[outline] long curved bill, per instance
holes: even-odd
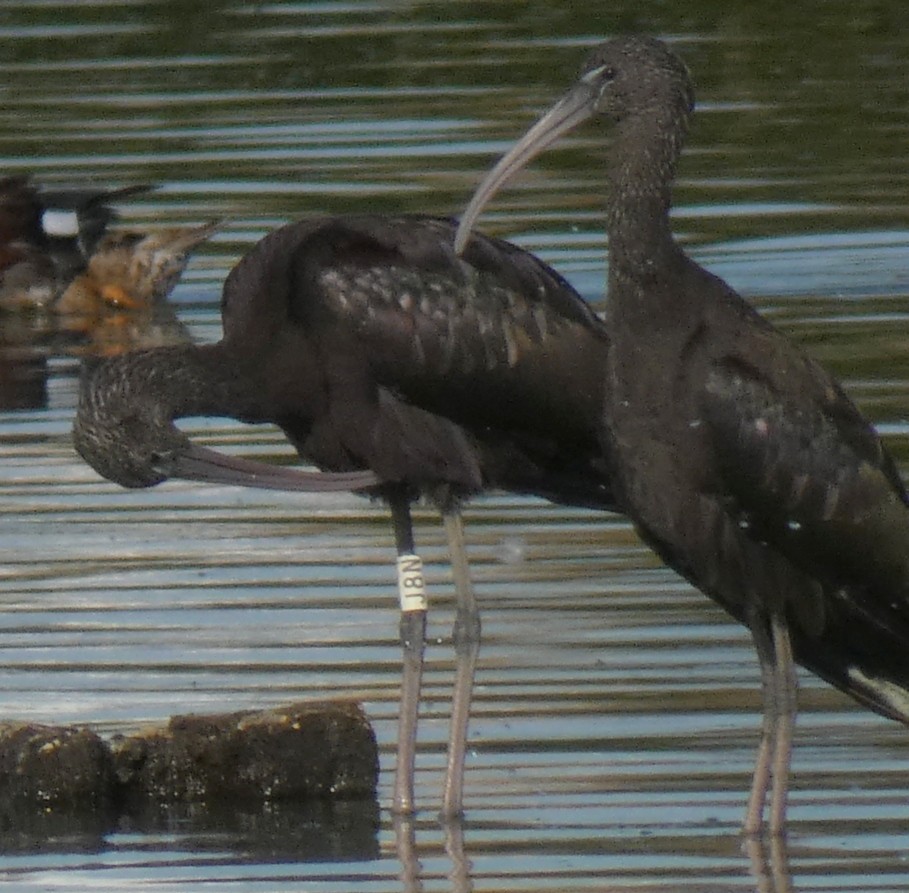
[[[287,468],[227,455],[210,449],[192,444],[181,452],[160,462],[160,470],[168,476],[191,480],[264,489],[311,492],[330,492],[359,490],[381,484],[380,479],[371,471],[331,472],[310,472]]]
[[[583,79],[534,124],[518,142],[496,164],[474,193],[460,221],[455,237],[454,247],[459,255],[466,245],[473,225],[487,203],[510,178],[560,137],[590,117],[594,112],[595,90]]]

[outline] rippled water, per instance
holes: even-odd
[[[816,19],[798,5],[771,14],[702,1],[671,13],[660,4],[611,4],[608,12],[546,2],[45,3],[34,0],[0,7],[0,166],[58,183],[158,182],[159,189],[122,207],[126,223],[144,226],[229,218],[226,229],[196,258],[176,294],[181,317],[200,341],[218,338],[218,284],[246,247],[276,224],[307,214],[357,210],[456,213],[491,160],[567,84],[586,45],[632,27],[673,38],[692,69],[702,102],[677,187],[676,230],[700,260],[735,285],[833,370],[883,431],[900,461],[909,461],[909,232],[907,228],[909,47],[901,4],[859,2]],[[452,669],[450,576],[441,528],[431,510],[421,514],[417,533],[433,588],[426,698],[418,761],[418,821],[396,834],[386,811],[375,833],[369,808],[355,818],[280,812],[267,818],[183,816],[115,828],[5,828],[0,839],[0,879],[24,889],[400,890],[748,890],[758,887],[738,835],[759,723],[758,672],[747,633],[660,565],[620,518],[502,497],[479,501],[467,511],[469,550],[485,619],[467,779],[464,840],[448,839],[437,823]],[[389,523],[383,509],[351,496],[310,497],[175,484],[140,493],[120,492],[77,461],[68,442],[77,367],[71,358],[49,359],[46,407],[0,413],[0,702],[7,717],[89,725],[109,734],[182,712],[227,711],[331,695],[363,699],[383,751],[379,803],[390,802],[399,662]],[[805,676],[795,761],[789,851],[792,889],[889,891],[909,888],[909,758],[906,733]],[[499,199],[483,225],[539,251],[595,302],[603,291],[601,135],[593,125],[540,163]],[[278,431],[197,419],[184,425],[198,441],[245,454],[288,455]]]

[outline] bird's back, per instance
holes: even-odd
[[[440,218],[365,216],[317,219],[289,225],[264,238],[234,270],[226,287],[223,310],[226,341],[266,337],[273,346],[291,330],[299,335],[300,348],[318,356],[318,366],[333,418],[330,434],[362,454],[368,441],[375,454],[388,451],[412,454],[418,438],[422,456],[434,452],[433,439],[444,452],[466,437],[479,477],[475,490],[491,485],[552,495],[558,490],[571,491],[569,501],[604,505],[603,470],[594,466],[598,459],[597,433],[607,338],[603,323],[563,280],[535,258],[506,243],[477,237],[461,259],[453,251],[454,222]],[[419,416],[418,431],[408,434],[406,422]],[[392,446],[394,430],[402,442],[399,451]],[[439,425],[437,439],[427,432]],[[463,437],[453,438],[453,424]]]

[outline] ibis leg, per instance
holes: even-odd
[[[760,665],[761,673],[763,713],[760,742],[755,763],[750,794],[743,829],[744,833],[753,835],[761,833],[766,794],[770,784],[771,760],[775,735],[775,726],[777,713],[776,696],[776,688],[774,683],[775,659],[772,640],[762,616],[757,616],[752,619],[750,626]]]
[[[421,562],[414,549],[410,503],[406,495],[389,497],[396,542],[399,592],[401,597],[400,637],[403,657],[395,780],[392,809],[396,814],[411,814],[414,810],[414,782],[417,724],[422,680],[426,627],[426,603]]]
[[[452,702],[448,749],[448,757],[442,807],[442,818],[458,817],[463,811],[463,780],[471,702],[475,670],[481,637],[480,616],[470,578],[460,511],[456,509],[443,514],[449,546],[457,600],[453,634],[453,641],[456,657],[456,674]]]
[[[774,613],[771,628],[775,658],[774,671],[774,683],[776,691],[777,718],[772,761],[772,783],[770,807],[769,830],[773,836],[783,835],[785,829],[786,811],[794,729],[797,712],[797,678],[790,637],[784,618]]]
[[[760,617],[751,626],[761,668],[763,700],[763,716],[761,738],[743,830],[747,834],[759,834],[762,828],[764,807],[768,788],[771,792],[769,830],[772,835],[779,835],[784,832],[789,773],[794,727],[797,710],[797,679],[790,638],[785,620],[779,613],[773,612],[770,617],[770,629]]]

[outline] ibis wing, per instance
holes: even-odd
[[[718,364],[710,372],[703,405],[703,419],[720,471],[730,519],[754,542],[768,544],[769,552],[789,560],[790,572],[780,576],[780,591],[769,595],[780,600],[796,623],[791,627],[797,660],[874,710],[909,724],[909,517],[905,491],[894,467],[872,427],[833,382],[813,366],[820,391],[782,397],[782,389],[739,366]]]
[[[304,270],[309,283],[295,292],[307,295],[307,313],[329,314],[345,332],[355,332],[380,383],[415,403],[464,423],[514,427],[563,426],[577,434],[579,424],[592,431],[600,412],[606,337],[604,325],[580,296],[559,276],[531,255],[511,245],[479,236],[472,238],[462,258],[453,251],[454,221],[425,217],[350,217],[333,219],[306,238]]]
[[[704,397],[703,416],[727,493],[732,494],[731,510],[741,525],[813,571],[817,579],[851,583],[887,603],[900,602],[900,611],[909,614],[909,513],[906,492],[874,429],[832,381],[817,394],[784,395],[744,365],[717,363],[711,368]]]
[[[317,280],[320,304],[357,329],[377,354],[393,355],[399,365],[410,361],[425,373],[467,375],[480,370],[514,366],[526,352],[555,344],[569,325],[602,335],[606,331],[590,308],[561,277],[533,256],[509,244],[479,236],[473,238],[461,258],[453,250],[454,221],[427,217],[337,217],[309,236],[305,247],[307,274]]]

